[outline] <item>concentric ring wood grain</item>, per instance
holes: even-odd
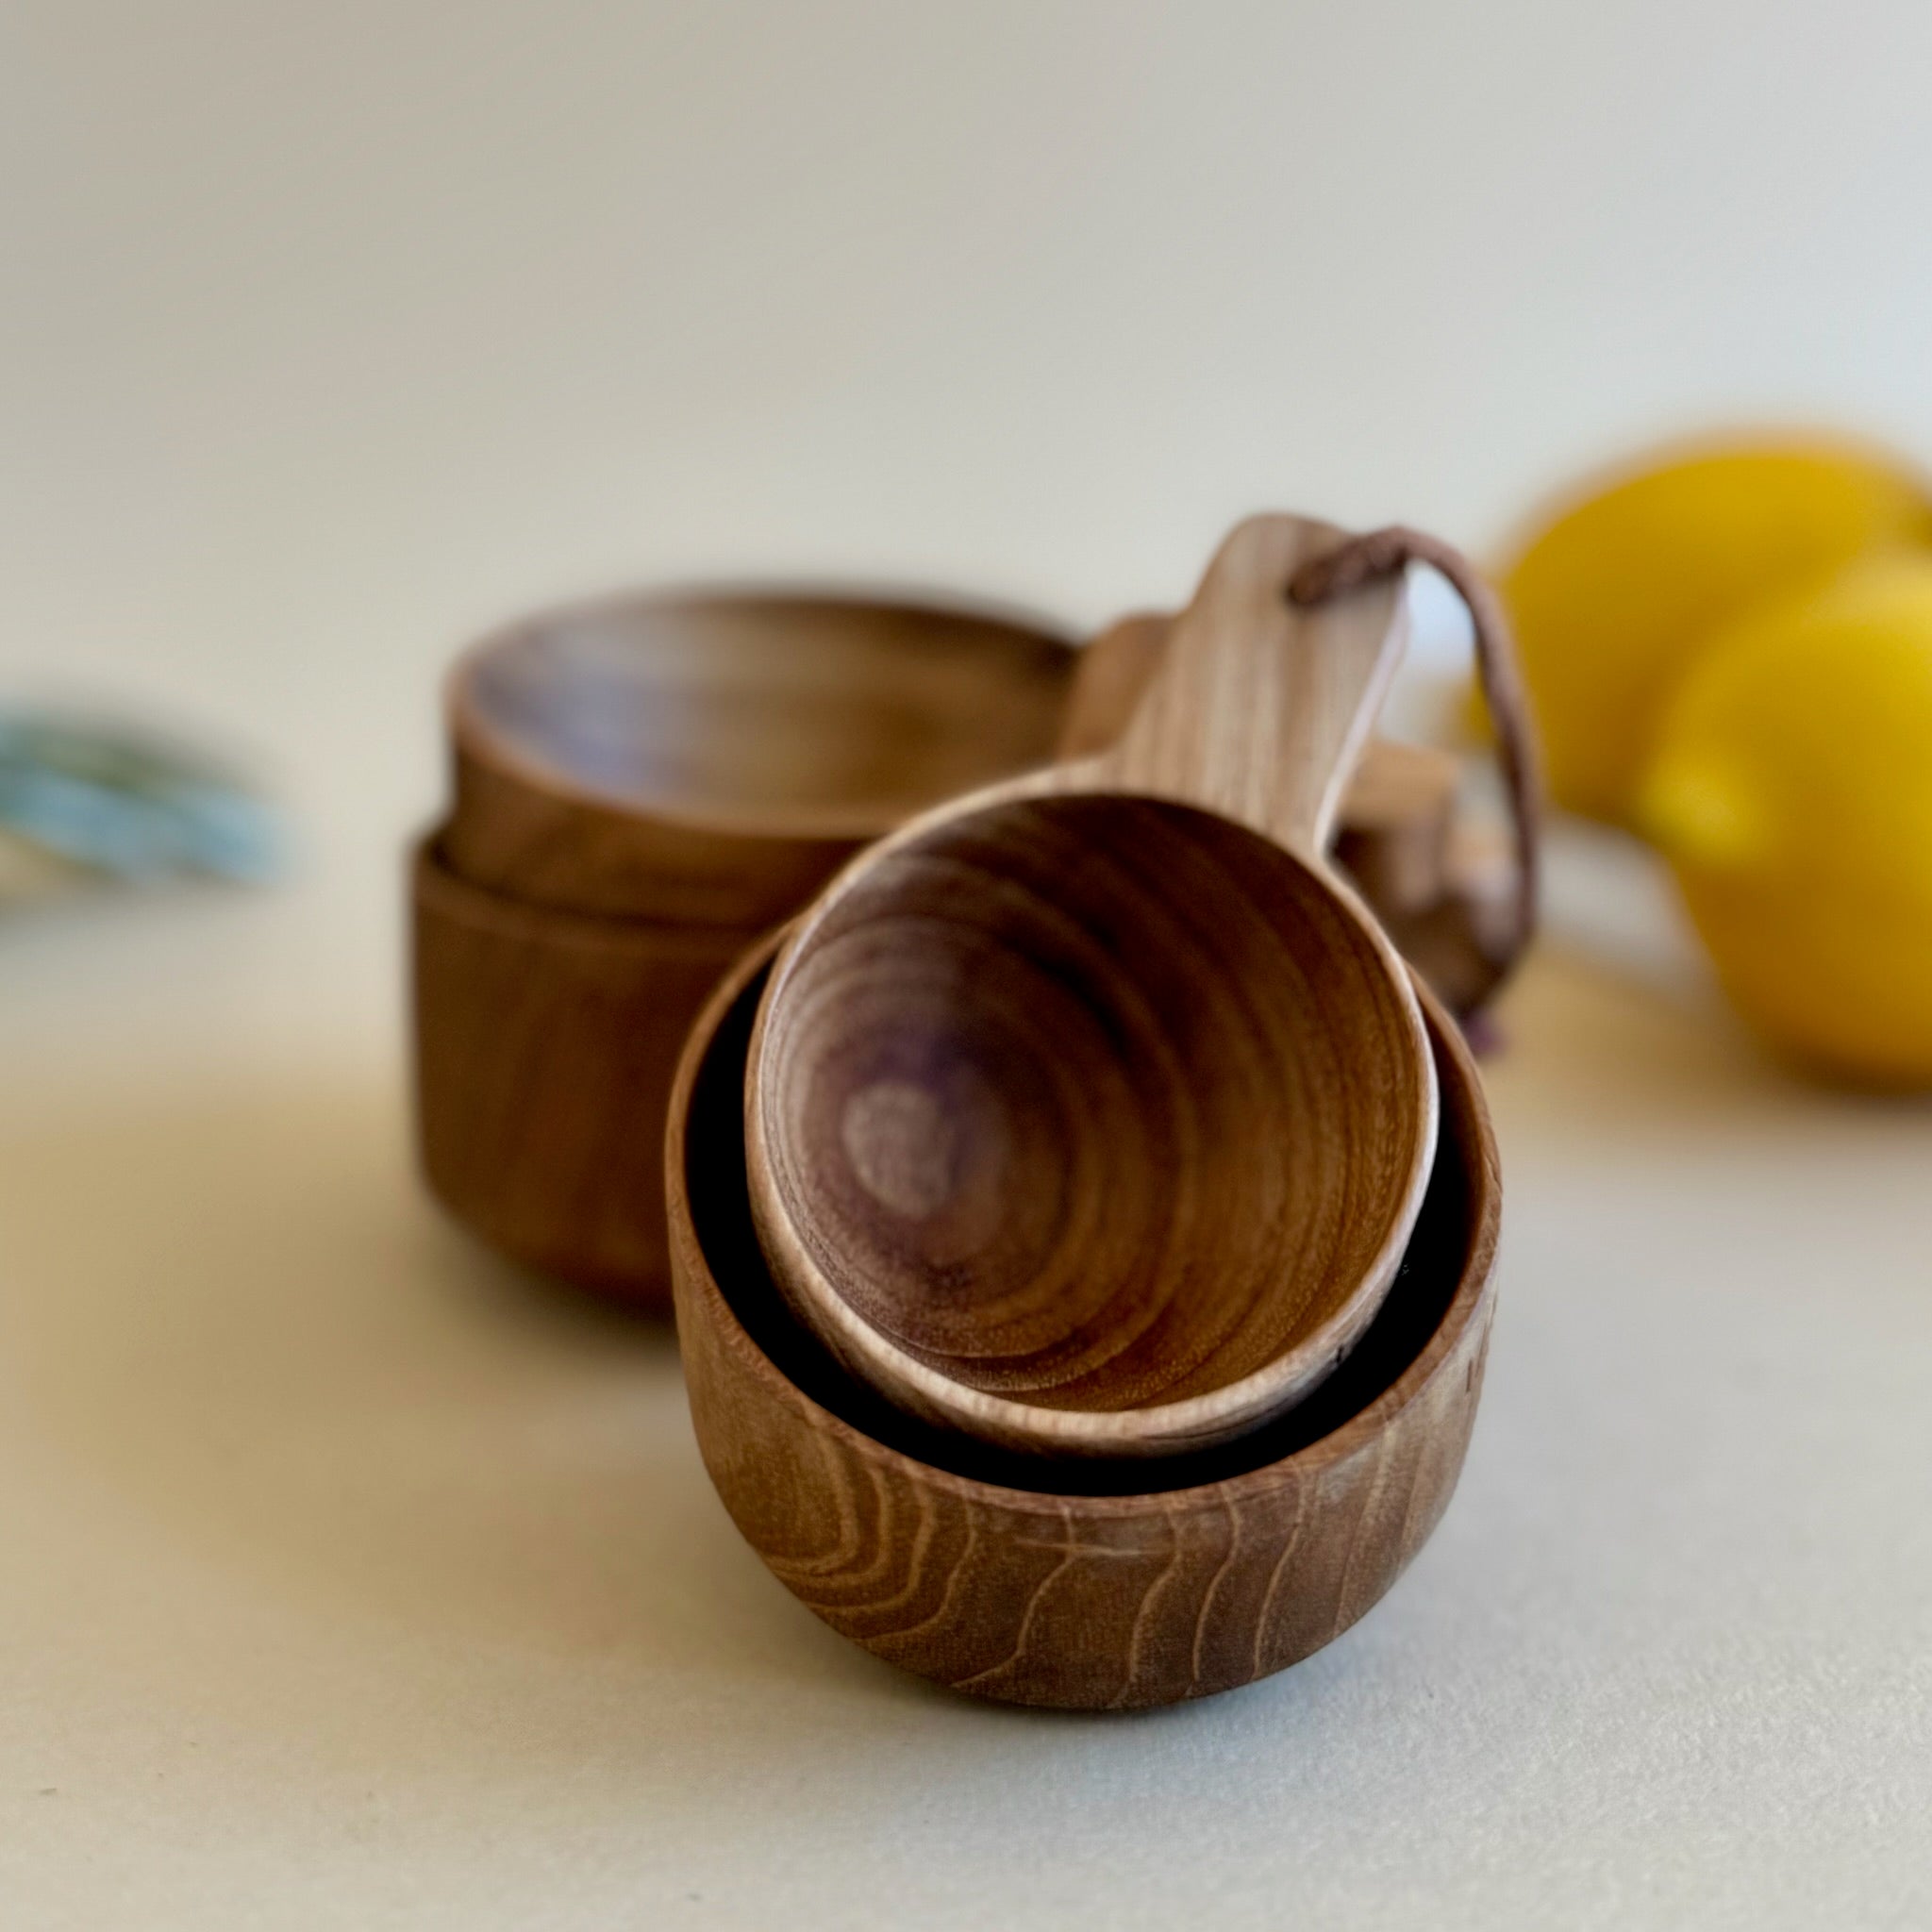
[[[677,1317],[694,1426],[707,1468],[737,1526],[788,1590],[833,1628],[881,1658],[964,1692],[1014,1704],[1083,1709],[1133,1708],[1213,1694],[1282,1670],[1331,1641],[1382,1597],[1440,1521],[1457,1481],[1477,1405],[1492,1310],[1501,1190],[1495,1150],[1474,1066],[1441,1006],[1423,994],[1444,1101],[1435,1170],[1405,1265],[1377,1319],[1348,1361],[1307,1404],[1254,1437],[1205,1455],[1154,1463],[1046,1463],[999,1453],[913,1422],[853,1381],[794,1320],[773,1286],[749,1222],[739,1107],[749,1032],[774,941],[742,961],[694,1030],[679,1070],[665,1156]]]

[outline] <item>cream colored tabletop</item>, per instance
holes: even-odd
[[[1871,6],[1860,23],[1730,0],[1575,9],[1203,6],[351,5],[322,9],[73,0],[8,8],[0,54],[8,298],[0,308],[0,699],[47,691],[181,721],[261,759],[300,841],[282,888],[85,902],[0,922],[0,1924],[8,1932],[660,1926],[1920,1927],[1932,1909],[1932,1110],[1812,1093],[1760,1060],[1602,855],[1562,858],[1553,941],[1509,1000],[1492,1086],[1507,1175],[1505,1275],[1485,1406],[1457,1498],[1413,1570],[1357,1629],[1292,1673],[1217,1702],[1129,1720],[1031,1716],[960,1701],[874,1663],[802,1612],[739,1542],[695,1457],[671,1338],[517,1276],[439,1221],[411,1174],[401,1058],[400,848],[438,797],[434,676],[465,634],[525,605],[624,578],[756,570],[925,578],[1040,603],[1080,622],[1184,591],[1225,523],[1261,503],[1425,523],[1480,543],[1562,467],[1686,415],[1777,405],[1932,442],[1924,258],[1899,232],[1931,197],[1922,8]]]
[[[1816,1099],[1782,1085],[1702,1013],[1550,956],[1519,991],[1493,1081],[1510,1189],[1503,1297],[1484,1414],[1449,1518],[1392,1596],[1328,1651],[1278,1679],[1202,1706],[1130,1720],[1034,1716],[967,1703],[865,1658],[799,1609],[738,1541],[694,1456],[671,1337],[558,1296],[494,1263],[440,1223],[411,1181],[387,972],[358,1018],[332,985],[350,907],[317,886],[282,899],[94,908],[8,934],[0,959],[7,1081],[0,1096],[0,1922],[9,1926],[808,1924],[1180,1924],[1279,1925],[1285,1917],[1371,1926],[1920,1924],[1932,1909],[1932,1523],[1931,1289],[1925,1265],[1932,1116]],[[369,852],[361,943],[393,960],[390,854]]]

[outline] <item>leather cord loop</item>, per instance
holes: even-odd
[[[1433,568],[1446,579],[1467,608],[1473,627],[1479,685],[1497,734],[1497,754],[1511,817],[1516,862],[1516,891],[1507,947],[1498,964],[1497,988],[1514,969],[1536,929],[1540,889],[1540,829],[1542,803],[1540,758],[1508,623],[1495,592],[1459,550],[1437,538],[1406,525],[1392,525],[1357,537],[1302,566],[1287,589],[1290,599],[1302,606],[1316,605],[1419,562]]]

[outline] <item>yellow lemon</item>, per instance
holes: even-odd
[[[1829,585],[1761,608],[1706,642],[1665,709],[1636,802],[1637,824],[1671,858],[1686,903],[1733,1001],[1750,1023],[1784,1053],[1830,1077],[1895,1088],[1932,1088],[1932,555],[1867,560]]]
[[[1570,809],[1615,822],[1626,820],[1631,790],[1647,753],[1659,708],[1708,634],[1759,603],[1780,597],[1872,552],[1932,542],[1932,514],[1921,487],[1901,466],[1872,451],[1818,440],[1742,442],[1653,464],[1579,502],[1535,533],[1500,577],[1544,746],[1552,795]]]

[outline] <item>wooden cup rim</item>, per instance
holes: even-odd
[[[1041,612],[967,595],[882,585],[779,580],[768,582],[723,582],[635,589],[549,606],[497,626],[461,651],[444,675],[442,701],[446,727],[454,753],[544,800],[704,840],[784,848],[834,841],[860,843],[883,834],[905,817],[905,810],[859,804],[826,808],[803,806],[718,813],[691,808],[673,798],[644,797],[591,781],[503,732],[485,714],[475,691],[479,671],[495,658],[555,627],[651,612],[803,608],[828,613],[841,609],[867,616],[924,617],[981,626],[1016,646],[1016,657],[1067,662],[1070,677],[1077,642],[1072,629]]]

